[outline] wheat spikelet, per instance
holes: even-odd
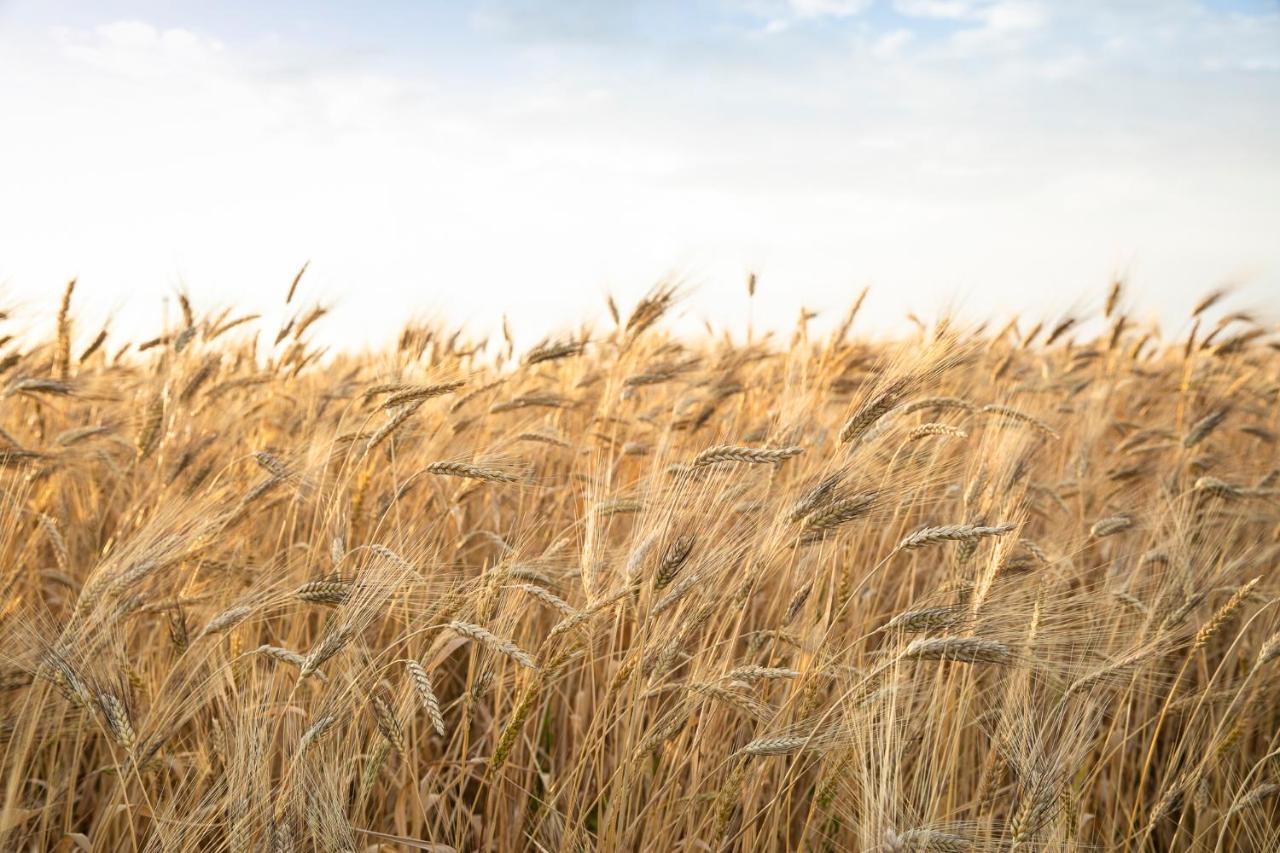
[[[909,385],[906,379],[901,379],[892,383],[851,415],[841,428],[839,438],[842,443],[849,443],[856,440],[895,406]]]
[[[1238,486],[1233,485],[1214,477],[1202,476],[1195,481],[1193,488],[1198,493],[1226,500],[1233,500],[1248,496],[1255,491]]]
[[[717,445],[705,450],[696,457],[692,463],[694,467],[701,467],[724,462],[737,462],[753,464],[767,464],[780,462],[803,453],[803,447],[794,446],[775,448],[753,448],[730,445]]]
[[[135,446],[138,461],[143,461],[152,453],[160,441],[165,409],[163,397],[157,393],[152,396],[147,405],[144,417],[136,439]]]
[[[1026,424],[1042,434],[1057,441],[1060,437],[1059,433],[1047,424],[1039,419],[1017,410],[1006,406],[994,404],[989,404],[981,407],[981,412],[1009,422]]]
[[[971,663],[981,662],[1003,664],[1011,662],[1012,655],[1007,645],[1001,642],[974,637],[938,637],[915,639],[902,654],[903,658],[909,660],[938,660]]]
[[[1034,778],[1022,787],[1019,796],[1019,805],[1010,823],[1012,839],[1011,851],[1028,845],[1041,832],[1054,816],[1057,808],[1058,798],[1055,787],[1048,779]]]
[[[464,381],[451,382],[420,386],[406,386],[395,389],[395,392],[382,403],[382,409],[393,409],[412,403],[418,403],[439,396],[450,393],[466,385]]]
[[[556,409],[573,407],[574,403],[568,398],[553,394],[536,394],[532,393],[522,395],[505,402],[494,404],[489,408],[489,412],[494,414],[518,410],[531,407]]]
[[[1123,281],[1117,278],[1112,284],[1105,302],[1103,316],[1109,318],[1113,315],[1119,303],[1123,288]]]
[[[1049,347],[1071,328],[1075,325],[1076,319],[1068,316],[1054,326],[1049,335],[1045,340],[1043,344],[1044,347]]]
[[[528,566],[516,565],[505,570],[504,577],[514,580],[528,582],[546,588],[555,586],[554,581],[546,574],[534,568]]]
[[[105,692],[98,695],[98,703],[108,728],[119,744],[127,750],[132,751],[137,742],[136,735],[125,706],[113,693]]]
[[[717,700],[734,708],[753,718],[762,720],[768,718],[770,710],[768,706],[742,691],[734,690],[713,682],[697,682],[689,685],[689,690],[694,693],[700,694]]]
[[[243,519],[250,507],[286,480],[283,476],[273,474],[257,483],[244,494],[230,516],[229,523]]]
[[[541,344],[526,354],[523,362],[526,366],[530,366],[550,361],[581,355],[585,347],[585,342],[570,341],[562,342],[549,341]]]
[[[1241,812],[1251,808],[1280,792],[1280,784],[1268,782],[1256,785],[1233,802],[1225,816],[1229,818]]]
[[[543,587],[531,584],[517,584],[515,587],[559,611],[564,617],[571,617],[577,614],[577,610],[561,598]]]
[[[68,382],[56,379],[34,378],[22,378],[9,385],[6,391],[6,396],[18,393],[30,395],[69,396],[73,394],[73,386]],[[11,440],[10,444],[17,444]]]
[[[539,432],[523,432],[516,435],[516,440],[532,442],[550,445],[563,448],[567,448],[571,446],[569,442],[564,439],[557,436]]]
[[[1162,630],[1167,630],[1181,625],[1207,597],[1207,591],[1197,591],[1188,596],[1180,606],[1167,614],[1161,624]]]
[[[430,464],[423,470],[427,473],[487,481],[491,482],[510,483],[518,481],[518,477],[505,471],[459,462],[440,461]]]
[[[86,427],[69,430],[59,434],[55,439],[55,443],[62,446],[72,446],[94,437],[106,435],[114,432],[114,427],[107,425]]]
[[[802,584],[789,601],[784,613],[783,620],[783,626],[790,625],[800,613],[813,590],[813,582],[810,580]]]
[[[405,663],[414,689],[436,733],[441,737],[445,737],[445,726],[438,699],[433,689],[429,674],[417,661],[410,660]]]
[[[1145,832],[1148,837],[1161,820],[1168,816],[1180,805],[1187,790],[1191,784],[1191,779],[1186,773],[1174,780],[1172,784],[1165,788],[1160,798],[1149,812]]]
[[[914,441],[931,436],[941,436],[954,437],[963,439],[968,437],[968,433],[962,429],[949,425],[937,423],[929,423],[914,427],[908,434],[908,440]]]
[[[300,282],[309,265],[309,261],[305,261],[292,280],[287,292],[285,303],[287,306],[292,300]]]
[[[57,318],[56,347],[53,368],[54,378],[64,380],[69,376],[70,370],[71,331],[70,307],[71,299],[77,280],[73,278],[66,284],[61,300]]]
[[[417,386],[407,383],[397,382],[379,383],[365,389],[362,394],[362,399],[367,402],[378,396],[395,393],[417,387]]]
[[[400,408],[385,424],[369,437],[366,446],[366,452],[370,452],[378,446],[398,429],[426,402],[422,399],[409,403]]]
[[[742,680],[747,681],[785,679],[794,679],[799,677],[800,673],[796,670],[782,667],[767,667],[755,665],[746,665],[734,669],[725,674],[722,679],[728,681]]]
[[[538,674],[526,687],[499,736],[495,749],[488,766],[491,774],[500,768],[505,762],[527,718],[541,694],[542,686],[542,673]]]
[[[397,716],[393,701],[384,686],[376,690],[370,698],[370,706],[379,732],[398,756],[406,754],[406,750],[403,729]]]
[[[767,756],[792,754],[801,750],[818,745],[816,741],[808,737],[791,736],[791,737],[757,738],[743,746],[740,753],[750,756]]]
[[[1251,591],[1261,580],[1260,576],[1254,578],[1243,585],[1230,597],[1196,633],[1193,644],[1193,650],[1203,649],[1218,631],[1233,617],[1247,599]]]
[[[78,361],[82,366],[91,357],[102,348],[108,337],[108,329],[104,326],[87,347],[82,352]]]
[[[852,520],[866,515],[876,502],[879,493],[872,491],[859,493],[847,498],[830,501],[824,508],[809,515],[805,518],[799,544],[806,545],[824,539],[842,525]]]
[[[971,413],[976,408],[973,403],[961,398],[936,396],[938,397],[926,397],[904,404],[897,410],[899,414],[905,415],[924,410],[957,410]]]
[[[1182,440],[1183,447],[1189,449],[1195,447],[1219,427],[1229,414],[1229,410],[1224,408],[1215,411],[1203,417],[1192,426],[1185,435]]]
[[[290,650],[281,647],[265,644],[258,647],[254,653],[291,664],[300,668],[304,664],[305,660],[302,656]]]
[[[1059,703],[1064,703],[1073,695],[1083,692],[1096,684],[1117,674],[1131,669],[1149,658],[1159,651],[1159,646],[1153,646],[1136,650],[1077,679],[1070,684],[1064,692]]]
[[[665,282],[655,287],[639,302],[628,317],[624,330],[628,338],[633,341],[665,314],[676,301],[678,290],[674,285]]]
[[[202,361],[200,365],[183,386],[178,395],[179,402],[185,403],[189,402],[204,384],[213,376],[220,364],[220,357],[216,354],[211,354]]]
[[[823,478],[794,504],[788,514],[788,520],[793,522],[798,521],[807,515],[824,506],[834,499],[838,488],[843,479],[843,473],[838,472]]]
[[[898,614],[888,621],[880,630],[884,631],[897,630],[909,633],[926,631],[952,627],[963,619],[965,608],[954,606],[943,606],[906,611]]]
[[[1211,291],[1204,297],[1196,303],[1192,311],[1192,317],[1198,317],[1229,294],[1229,290],[1225,288],[1219,288]]]
[[[305,658],[297,653],[285,648],[264,643],[255,650],[256,654],[286,663],[301,669],[305,666]],[[327,683],[329,679],[322,673],[317,671],[312,674],[320,683]]]
[[[607,518],[616,515],[637,513],[643,511],[645,507],[642,502],[633,500],[616,500],[597,504],[594,510],[597,517]]]
[[[205,397],[210,400],[215,400],[232,391],[249,389],[269,383],[275,378],[266,374],[257,376],[239,377],[222,382],[210,388]]]
[[[252,313],[227,321],[210,329],[205,336],[206,341],[211,341],[223,335],[229,331],[245,324],[262,318],[260,314]]]
[[[298,744],[298,754],[305,753],[310,746],[319,742],[324,739],[338,721],[338,715],[330,713],[320,717],[303,733]]]
[[[533,658],[511,641],[500,638],[481,626],[458,621],[450,621],[447,626],[452,630],[462,636],[479,642],[488,647],[506,656],[525,668],[537,670],[537,665]]]
[[[1276,633],[1267,638],[1260,648],[1254,663],[1254,669],[1257,669],[1280,657],[1280,633]]]
[[[1104,538],[1126,530],[1133,526],[1133,519],[1127,516],[1113,516],[1097,520],[1091,527],[1089,533],[1090,537],[1097,539]]]
[[[897,546],[897,550],[910,550],[950,541],[970,542],[987,537],[999,537],[1017,528],[1015,524],[1005,523],[994,526],[976,525],[952,525],[922,528],[904,538]]]
[[[630,585],[615,593],[602,599],[591,605],[578,611],[575,615],[569,617],[556,624],[548,634],[548,639],[554,638],[586,623],[603,610],[613,605],[623,598],[631,595],[636,591],[636,587]]]
[[[746,762],[741,760],[730,773],[717,795],[712,811],[715,816],[714,826],[710,837],[723,840],[737,805],[746,771]],[[749,282],[749,289],[750,295],[754,295],[754,275]]]
[[[213,617],[204,627],[200,633],[200,637],[225,631],[239,624],[252,614],[253,608],[248,605],[237,605]]]
[[[318,668],[344,650],[354,637],[354,628],[348,625],[330,629],[306,657],[301,668],[299,679],[304,679],[317,672]]]
[[[286,816],[279,816],[273,819],[270,829],[271,843],[271,853],[295,853],[296,848],[294,834],[291,822]]]
[[[659,566],[654,578],[653,584],[654,590],[661,590],[671,582],[689,558],[696,540],[691,534],[681,534],[674,538],[666,547],[659,562]]]
[[[287,465],[272,453],[265,451],[257,451],[253,454],[256,463],[262,468],[275,477],[283,479],[289,475],[289,470]]]
[[[351,581],[335,578],[328,578],[308,582],[298,587],[292,595],[300,600],[310,603],[329,605],[341,605],[349,600],[354,590],[354,585]]]
[[[360,795],[367,795],[375,784],[387,760],[387,756],[392,753],[392,747],[384,737],[369,756],[369,760],[365,761],[365,769],[360,776]]]

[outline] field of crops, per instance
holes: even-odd
[[[660,286],[635,306],[611,307],[613,324],[523,350],[442,327],[412,325],[376,354],[322,352],[310,340],[341,317],[304,303],[295,280],[284,328],[182,297],[183,316],[153,340],[129,344],[78,320],[71,286],[55,319],[9,315],[0,356],[0,604],[0,848],[19,851],[714,850],[954,851],[1276,849],[1280,846],[1280,576],[1280,355],[1274,330],[1213,293],[1173,332],[1135,321],[1120,286],[1098,294],[1093,314],[1039,323],[1026,317],[977,328],[939,322],[894,340],[868,333],[853,308],[834,332],[747,336],[745,328],[680,337],[665,330],[680,293]]]

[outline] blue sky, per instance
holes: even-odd
[[[311,293],[338,301],[340,340],[378,340],[410,314],[439,314],[489,330],[506,310],[527,338],[600,315],[605,290],[633,299],[658,277],[675,272],[695,286],[686,315],[732,323],[744,317],[746,271],[761,274],[757,321],[786,327],[802,303],[833,318],[865,283],[873,286],[869,317],[882,321],[959,307],[974,315],[1070,311],[1124,272],[1147,314],[1172,322],[1206,288],[1240,282],[1244,301],[1266,308],[1280,284],[1280,5],[1266,0],[701,0],[632,4],[601,2],[353,3],[0,2],[0,187],[0,279],[11,298],[43,308],[68,276],[79,275],[86,304],[124,327],[155,323],[161,297],[183,283],[201,300],[271,309],[301,260],[311,259]]]

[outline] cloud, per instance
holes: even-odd
[[[471,23],[482,31],[521,41],[563,43],[616,43],[624,41],[638,29],[638,15],[626,5],[588,0],[558,0],[554,2],[534,2],[530,0],[485,0],[471,16]],[[658,10],[656,3],[652,10]]]
[[[1026,43],[1028,37],[1043,29],[1049,20],[1048,10],[1040,3],[1029,0],[1006,0],[975,8],[969,17],[979,22],[979,26],[962,29],[951,36],[951,43],[960,52],[968,54],[980,52],[1016,49]]]
[[[908,29],[900,28],[884,34],[876,39],[871,49],[872,54],[878,58],[884,59],[896,56],[907,45],[916,39],[915,33]]]
[[[863,13],[870,5],[870,0],[789,0],[789,6],[796,16],[804,18],[834,17],[839,18],[851,17]]]
[[[125,20],[101,25],[88,30],[79,30],[63,27],[53,28],[52,34],[59,47],[67,56],[110,72],[129,74],[147,74],[159,64],[171,69],[206,68],[219,60],[224,52],[224,45],[219,40],[202,36],[188,30],[179,28],[160,29],[150,24],[134,20]]]
[[[946,19],[957,20],[973,17],[976,4],[967,0],[894,0],[893,7],[899,14],[910,17]]]
[[[764,22],[763,27],[754,33],[766,35],[774,35],[792,30],[798,24],[807,24],[810,28],[827,24],[840,24],[859,17],[874,5],[874,0],[725,0],[730,7]]]

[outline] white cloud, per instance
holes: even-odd
[[[861,13],[869,7],[871,0],[789,0],[790,9],[800,17],[811,18],[828,16],[840,18],[853,16]]]
[[[963,19],[973,16],[976,4],[967,0],[894,0],[893,6],[896,11],[903,15],[911,17],[948,19]]]
[[[908,29],[900,28],[887,33],[877,38],[872,47],[872,54],[878,58],[885,59],[895,56],[907,45],[915,39],[915,33]]]
[[[145,75],[160,65],[181,69],[208,67],[220,57],[225,48],[220,41],[204,37],[180,28],[160,29],[141,21],[119,21],[96,27],[89,31],[55,28],[52,33],[61,50],[70,57],[114,73]]]
[[[984,8],[977,14],[990,29],[1002,32],[1011,32],[1026,31],[1041,28],[1048,19],[1047,11],[1041,3],[1024,0],[1007,0]]]
[[[1094,66],[1094,62],[1087,56],[1080,52],[1071,52],[1064,55],[1045,60],[1037,64],[1036,71],[1040,76],[1050,80],[1066,80],[1079,77],[1083,75]]]
[[[1048,20],[1048,14],[1044,7],[1038,3],[1024,0],[1008,0],[981,7],[975,11],[973,17],[981,25],[964,29],[952,35],[951,43],[962,53],[972,53],[1015,49],[1021,47],[1029,36],[1042,28]]]

